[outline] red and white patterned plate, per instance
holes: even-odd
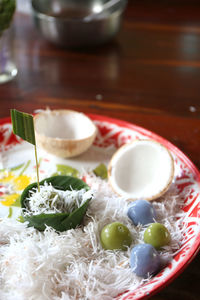
[[[132,124],[126,122],[97,115],[88,115],[95,123],[98,129],[98,133],[92,150],[76,159],[65,160],[64,164],[69,164],[78,169],[89,166],[94,166],[103,161],[106,163],[110,160],[112,153],[123,144],[139,138],[148,139],[152,139],[162,144],[170,150],[174,158],[175,164],[175,174],[178,174],[175,180],[175,184],[179,192],[184,194],[184,205],[183,210],[185,214],[185,223],[184,242],[179,252],[172,260],[169,265],[165,268],[156,276],[152,278],[149,282],[133,291],[120,296],[120,299],[126,300],[131,299],[143,299],[155,293],[178,276],[190,262],[198,252],[200,245],[200,173],[190,160],[176,147],[166,140],[159,136],[147,130]],[[2,166],[0,169],[4,168],[12,171],[12,176],[20,187],[19,172],[20,166],[25,169],[24,173],[29,179],[33,172],[35,167],[34,160],[34,155],[31,149],[32,146],[13,135],[10,119],[2,119],[0,122],[0,163]],[[40,151],[40,176],[44,178],[52,171],[56,163],[63,163],[63,159],[57,159]],[[19,208],[8,201],[6,205],[1,202],[0,206],[1,210],[0,217],[5,216],[11,217],[11,210],[13,210],[12,217],[16,218]],[[0,194],[1,200],[4,196],[5,190],[1,189],[4,184],[0,183]]]

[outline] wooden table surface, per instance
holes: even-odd
[[[31,113],[37,108],[64,108],[109,116],[131,122],[151,130],[169,140],[178,147],[200,168],[200,9],[200,1],[162,1],[129,1],[124,17],[121,29],[115,40],[101,47],[76,51],[58,48],[45,41],[35,29],[30,16],[23,15],[18,13],[15,18],[16,37],[15,46],[18,69],[18,75],[13,81],[6,84],[0,85],[0,118],[7,117],[11,107]],[[177,279],[158,294],[151,298],[156,300],[163,299],[198,299],[198,289],[200,262],[198,256],[187,269]]]

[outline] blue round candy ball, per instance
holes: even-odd
[[[137,200],[133,202],[132,202],[129,207],[127,213],[128,217],[132,220],[133,224],[137,226],[139,224],[145,225],[151,223],[155,222],[156,214],[155,210],[150,202],[145,200]]]
[[[161,262],[159,254],[153,246],[149,244],[138,244],[131,250],[130,263],[132,271],[138,276],[141,277],[146,278],[150,275],[152,275],[156,274],[159,270],[161,266]]]

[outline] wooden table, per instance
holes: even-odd
[[[35,29],[29,16],[16,14],[16,60],[18,67],[18,75],[13,81],[0,86],[0,118],[8,116],[10,108],[16,108],[30,113],[39,108],[67,108],[89,113],[101,114],[131,122],[151,130],[167,139],[177,146],[200,168],[200,6],[199,1],[187,1],[170,1],[155,1],[153,5],[150,1],[130,1],[125,14],[121,30],[115,40],[108,44],[101,47],[78,51],[62,49],[51,45],[42,38]],[[198,299],[198,288],[200,261],[197,257],[183,274],[161,292],[151,299]]]

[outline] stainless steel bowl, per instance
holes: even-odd
[[[58,45],[68,47],[82,47],[94,45],[99,45],[105,43],[114,37],[119,30],[123,12],[126,6],[127,0],[121,0],[119,1],[111,7],[107,9],[101,14],[87,18],[93,13],[101,9],[105,3],[111,0],[32,0],[32,9],[35,22],[36,25],[39,30],[46,39],[51,42]]]

